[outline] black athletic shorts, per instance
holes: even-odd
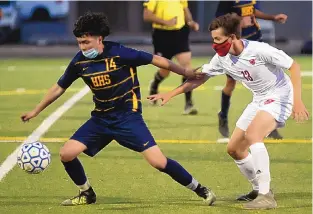
[[[189,41],[189,35],[190,31],[188,26],[186,24],[184,27],[178,30],[168,30],[154,29],[152,35],[153,44],[154,48],[154,53],[158,55],[162,56],[168,59],[171,59],[176,55],[180,53],[186,52],[190,52]]]

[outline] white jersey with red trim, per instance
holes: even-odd
[[[208,64],[203,65],[202,72],[206,73],[210,77],[223,74],[231,76],[235,80],[239,81],[254,94],[254,98],[263,97],[280,91],[283,89],[288,89],[287,91],[293,90],[289,76],[285,74],[284,69],[289,69],[293,63],[293,59],[284,52],[273,47],[266,43],[254,41],[243,40],[244,49],[239,56],[235,56],[228,53],[226,56],[222,57],[215,55]]]

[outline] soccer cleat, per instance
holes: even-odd
[[[96,202],[96,195],[91,186],[88,190],[81,192],[76,196],[70,199],[68,199],[62,202],[61,205],[65,206],[69,206],[86,205],[91,204]]]
[[[158,92],[157,88],[153,87],[154,85],[154,80],[151,80],[149,86],[149,95],[153,95],[158,93]],[[157,103],[157,101],[150,101],[151,106],[152,105],[156,105]]]
[[[199,185],[195,191],[198,196],[204,199],[205,203],[206,203],[210,206],[216,201],[216,197],[212,190],[204,186],[201,186],[199,183]]]
[[[270,190],[270,192],[264,195],[265,194],[258,194],[257,198],[252,201],[245,204],[244,205],[244,209],[251,209],[255,210],[260,209],[273,209],[277,207],[277,205],[276,201],[272,192]]]
[[[258,190],[253,190],[247,194],[239,196],[236,200],[239,201],[251,201],[257,198],[258,194]]]
[[[186,104],[185,107],[183,114],[184,115],[194,115],[198,114],[198,112],[196,108],[191,104]]]
[[[227,120],[227,118],[223,118],[221,115],[221,112],[218,113],[219,125],[219,131],[222,136],[226,138],[230,137],[229,136],[228,118]]]
[[[268,136],[269,138],[273,138],[274,139],[279,140],[283,139],[282,134],[281,136],[277,129],[273,130]]]

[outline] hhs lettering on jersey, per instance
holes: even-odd
[[[103,75],[99,75],[91,77],[92,84],[94,88],[106,86],[110,85],[111,83],[112,82],[109,74],[101,74]],[[104,58],[105,64],[105,70],[102,72],[110,72],[119,69],[116,64],[114,60],[114,58],[106,58],[105,60]]]
[[[111,80],[109,75],[107,74],[103,75],[99,75],[94,77],[91,77],[92,83],[94,88],[95,87],[100,87],[104,86],[109,85],[111,84]]]

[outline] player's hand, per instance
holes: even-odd
[[[198,72],[198,70],[202,67],[199,67],[195,69],[186,69],[185,74],[184,76],[188,79],[202,79],[205,74],[201,72]]]
[[[161,100],[162,102],[161,101],[161,106],[165,105],[172,97],[170,93],[166,93],[164,94],[157,94],[148,96],[147,99],[151,101],[149,102],[158,101],[156,100]]]
[[[164,20],[164,25],[170,27],[175,26],[177,22],[177,17],[175,17],[169,20]]]
[[[31,111],[22,115],[21,118],[21,119],[23,122],[27,122],[31,119],[37,116],[39,114],[33,110],[34,111]]]
[[[292,114],[292,118],[296,120],[296,122],[298,122],[299,123],[305,121],[303,120],[308,120],[309,116],[309,113],[306,108],[302,101],[297,101],[299,102],[295,102],[293,107]]]
[[[199,32],[199,24],[198,23],[194,21],[191,21],[187,23],[189,27],[193,30],[197,32],[198,30]]]
[[[284,24],[287,20],[288,16],[285,14],[278,14],[274,16],[274,21],[278,22],[279,23]]]

